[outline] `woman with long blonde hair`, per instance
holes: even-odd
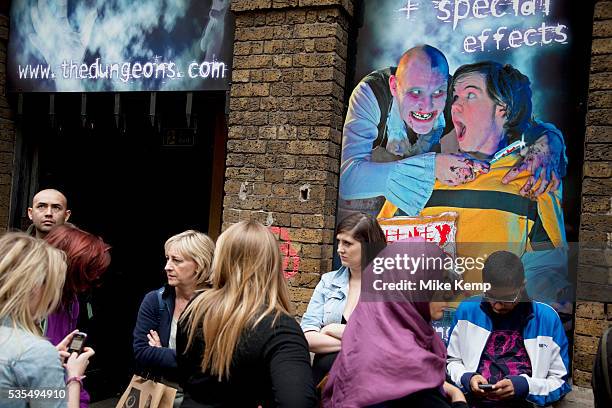
[[[212,288],[202,293],[191,302],[181,319],[177,336],[177,357],[180,376],[185,395],[182,407],[275,407],[313,407],[316,403],[311,374],[308,346],[300,327],[291,315],[288,289],[283,275],[279,245],[272,233],[260,223],[243,221],[231,226],[218,239],[212,266]]]
[[[24,407],[29,405],[28,395],[15,394],[15,389],[36,392],[45,391],[44,402],[50,407],[65,407],[67,398],[69,408],[79,407],[79,395],[82,384],[83,374],[94,351],[90,348],[85,348],[83,353],[68,355],[67,347],[75,332],[71,333],[55,347],[47,340],[42,337],[40,322],[59,305],[66,274],[66,258],[63,252],[50,246],[43,241],[21,233],[7,233],[0,238],[0,362],[0,402],[3,407]],[[69,358],[63,368],[60,357]],[[51,390],[50,395],[44,390]]]

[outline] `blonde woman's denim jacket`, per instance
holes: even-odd
[[[17,408],[28,407],[55,408],[67,406],[67,399],[40,398],[32,400],[9,398],[9,390],[38,390],[42,389],[65,390],[65,383],[64,370],[60,362],[60,357],[58,351],[48,340],[34,335],[20,328],[14,328],[11,320],[5,319],[0,322],[0,406],[4,408]]]
[[[324,326],[334,323],[341,323],[342,319],[342,315],[347,301],[350,270],[344,266],[337,270],[323,274],[320,281],[314,291],[305,314],[303,316],[301,322],[301,327],[304,332],[311,331],[315,331],[319,332]]]

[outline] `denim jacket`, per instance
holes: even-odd
[[[8,399],[9,389],[33,390],[40,389],[52,389],[61,390],[65,389],[64,369],[61,365],[58,351],[48,340],[34,335],[20,328],[14,328],[11,319],[4,319],[0,324],[0,404],[3,408],[40,407],[48,408],[67,407],[67,399],[33,399],[29,401],[25,399]]]
[[[319,332],[321,328],[329,324],[341,322],[344,309],[347,301],[350,272],[347,267],[342,266],[340,269],[323,274],[320,281],[314,291],[305,314],[303,316],[301,322],[301,327],[304,332],[311,331],[315,331]]]

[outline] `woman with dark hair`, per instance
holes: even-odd
[[[385,235],[375,218],[367,213],[352,213],[343,219],[336,228],[337,250],[342,266],[337,270],[324,274],[314,291],[305,314],[301,321],[301,326],[309,345],[310,351],[316,354],[313,363],[313,379],[317,385],[329,370],[338,352],[341,348],[342,338],[345,326],[359,299],[361,284],[361,277],[362,267],[368,264],[378,250],[382,249],[386,244]]]
[[[69,224],[64,224],[53,228],[45,238],[48,244],[64,252],[66,256],[68,265],[60,303],[55,311],[48,315],[44,328],[45,336],[55,345],[59,344],[66,336],[76,329],[80,310],[78,296],[92,288],[106,270],[110,264],[110,247],[100,238]],[[86,408],[89,403],[89,396],[85,389],[81,387],[81,408]]]

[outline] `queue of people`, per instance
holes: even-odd
[[[358,212],[341,221],[337,228],[338,252],[342,265],[339,270],[324,274],[301,321],[301,331],[292,316],[277,243],[266,227],[254,222],[241,222],[232,226],[220,236],[214,253],[208,287],[201,290],[186,308],[178,323],[175,355],[178,380],[184,391],[183,407],[242,406],[316,406],[318,398],[325,407],[397,407],[401,406],[454,407],[520,407],[556,401],[568,392],[568,345],[559,317],[550,306],[529,300],[525,290],[525,276],[520,259],[512,253],[501,251],[490,256],[485,264],[484,280],[501,289],[462,303],[458,310],[448,350],[430,323],[442,317],[446,304],[432,292],[391,302],[360,301],[361,279],[363,258],[377,254],[363,249],[384,248],[384,235],[373,216]],[[436,245],[422,243],[407,248],[391,244],[379,256],[393,256],[398,251],[429,252],[442,257]],[[441,279],[442,271],[421,268],[411,275],[412,280]],[[543,336],[550,336],[546,348],[533,344]],[[466,316],[464,310],[475,310],[482,315],[473,321],[470,313]],[[491,338],[481,335],[486,330],[492,333]],[[509,293],[507,289],[515,286],[520,290]],[[308,351],[314,354],[312,368]]]
[[[444,257],[438,246],[415,239],[409,247],[394,243],[386,246],[381,228],[371,214],[355,213],[342,220],[337,226],[338,253],[343,267],[323,276],[299,325],[293,315],[278,242],[268,228],[254,221],[236,223],[221,234],[216,244],[204,234],[190,230],[169,238],[165,244],[167,285],[144,296],[134,331],[134,353],[140,372],[179,389],[174,406],[191,407],[312,407],[321,404],[326,407],[468,407],[520,407],[552,403],[568,393],[568,344],[558,315],[550,306],[529,300],[525,287],[525,274],[520,258],[504,250],[490,255],[485,264],[483,279],[499,289],[486,293],[477,300],[467,300],[459,305],[447,348],[430,323],[441,318],[447,304],[432,291],[402,292],[403,298],[390,301],[362,301],[362,267],[375,256],[393,257],[399,252]],[[44,241],[21,233],[6,233],[0,240],[0,335],[2,360],[11,362],[0,373],[0,387],[53,387],[66,389],[66,400],[56,406],[87,406],[87,396],[82,387],[83,374],[94,351],[86,347],[81,354],[65,352],[74,334],[75,297],[84,287],[83,278],[100,276],[109,264],[108,247],[101,239],[68,225],[52,228]],[[409,275],[411,280],[442,279],[443,270],[421,268]],[[87,241],[86,251],[73,250]],[[387,270],[388,278],[399,271]],[[11,406],[23,406],[16,399]],[[56,346],[40,335],[45,334]]]

